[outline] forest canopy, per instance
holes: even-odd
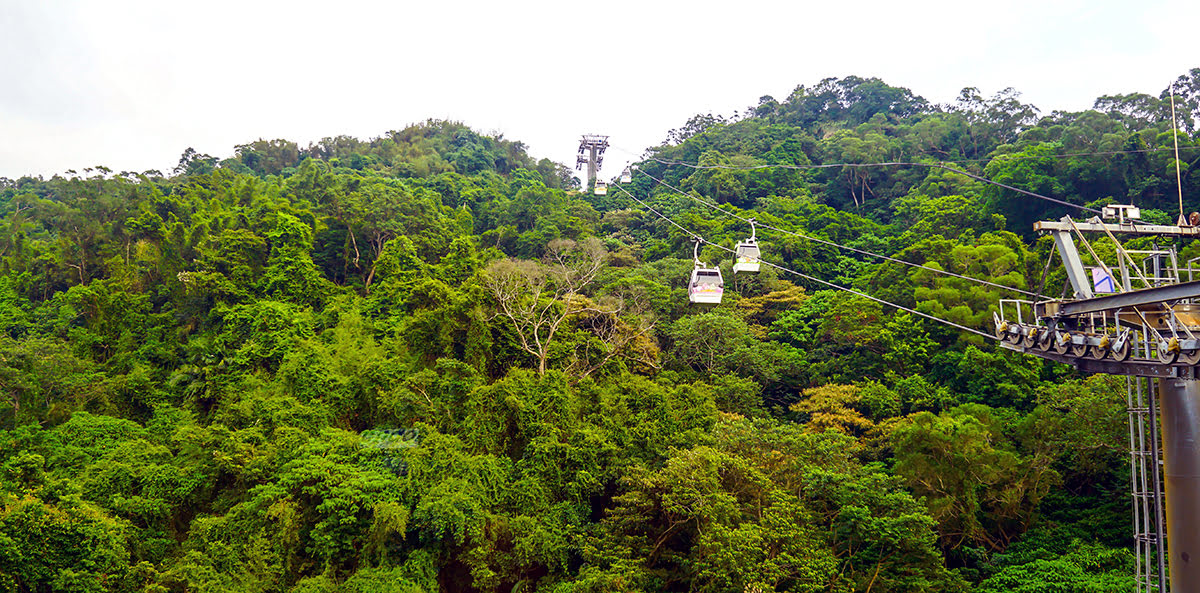
[[[1136,203],[1149,221],[1177,215],[1175,141],[1185,210],[1200,209],[1194,166],[1200,158],[1200,68],[1176,81],[1177,130],[1165,93],[1100,96],[1090,111],[1044,113],[1011,88],[989,96],[967,87],[953,104],[940,105],[874,78],[848,77],[799,86],[782,101],[766,96],[740,114],[693,116],[635,163],[631,182],[597,196],[560,163],[531,157],[522,143],[434,119],[365,140],[338,135],[304,147],[284,139],[248,141],[223,159],[186,149],[174,171],[117,172],[98,166],[45,178],[0,179],[0,587],[14,591],[1051,591],[1126,591],[1133,585],[1124,382],[1011,353],[982,337],[772,268],[734,276],[728,249],[751,233],[741,216],[790,233],[757,230],[765,261],[985,333],[1006,288],[1058,290],[1065,278],[1057,267],[1042,277],[1053,246],[1032,232],[1031,222],[1075,213],[1069,207],[1002,188],[989,180],[1077,205]],[[694,237],[712,240],[699,254],[725,274],[725,299],[715,307],[687,305]],[[923,268],[865,256],[879,253]],[[1200,249],[1179,243],[1185,259]]]

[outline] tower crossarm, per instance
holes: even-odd
[[[1038,221],[1034,223],[1034,230],[1044,232],[1077,230],[1083,232],[1109,232],[1115,234],[1140,235],[1154,235],[1188,237],[1200,237],[1200,226],[1151,225],[1143,224],[1120,224],[1093,222]]]

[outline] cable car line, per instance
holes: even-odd
[[[801,165],[770,164],[746,166],[712,165],[698,165],[677,161],[668,161],[652,156],[644,158],[669,166],[682,166],[699,170],[708,169],[751,170],[778,168],[800,170],[853,167],[858,168],[906,166],[937,168],[952,172],[1022,194],[1066,206],[1098,214],[1103,214],[1100,210],[1095,209],[1018,188],[949,166],[943,162],[927,163],[908,161],[894,161],[874,163],[837,163]],[[627,152],[623,149],[618,149]]]
[[[966,280],[993,287],[1008,290],[1032,297],[1042,298],[1042,295],[1021,289],[938,269],[859,249],[822,239],[783,229],[757,221],[751,223],[751,219],[745,218],[698,197],[685,192],[663,180],[659,179],[639,168],[637,172],[678,193],[701,203],[728,216],[735,218],[747,223],[811,241],[900,264]]]
[[[726,169],[747,170],[767,168],[783,168],[796,170],[851,167],[858,168],[910,166],[937,168],[952,172],[1022,194],[1066,206],[1098,214],[1102,214],[1100,210],[1095,209],[1021,189],[977,175],[940,163],[926,163],[907,161],[898,161],[874,163],[842,163],[811,165],[764,165],[744,167],[716,165],[709,166],[693,165],[687,163],[663,161],[654,157],[649,158],[662,164],[671,164],[698,169]]]
[[[1048,155],[1030,155],[1008,154],[995,155],[999,157],[1007,157],[1011,160],[1052,159],[1059,159],[1089,156],[1111,156],[1129,154],[1146,154],[1158,152],[1171,152],[1171,148],[1160,147],[1134,150],[1120,150],[1065,153]],[[988,163],[997,157],[990,158],[964,159],[948,161],[942,160],[937,161],[944,164]],[[648,160],[655,160],[662,164],[689,166],[691,164],[681,161],[668,161],[646,156],[641,158]],[[1180,147],[1180,151],[1193,150],[1200,150],[1200,146],[1191,146],[1187,147]],[[634,154],[627,150],[615,147],[625,153]],[[933,156],[930,152],[922,152],[918,154]],[[770,167],[778,166],[782,167],[787,165],[766,165]],[[704,166],[708,168],[714,168],[718,166]],[[763,166],[754,166],[758,168],[763,168]]]
[[[976,334],[994,340],[999,338],[991,334],[946,320],[900,305],[893,303],[865,293],[820,279],[765,260],[758,260],[763,264],[813,282],[838,290],[848,292],[875,302],[950,326],[960,330]],[[632,194],[620,185],[615,185],[617,189],[646,209],[678,228],[698,242],[706,244],[736,255],[735,250],[713,242],[677,223]]]

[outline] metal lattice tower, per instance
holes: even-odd
[[[1135,542],[1136,568],[1135,593],[1166,593],[1166,556],[1163,514],[1163,495],[1161,475],[1162,460],[1159,448],[1155,378],[1127,377],[1127,405],[1129,422],[1133,533]]]
[[[577,156],[576,170],[581,170],[583,166],[587,165],[587,183],[590,187],[595,184],[597,172],[602,166],[604,151],[609,147],[607,135],[586,134],[582,136]]]

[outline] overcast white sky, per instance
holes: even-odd
[[[366,139],[429,118],[451,119],[528,144],[531,154],[572,165],[580,134],[600,133],[612,136],[604,174],[612,175],[644,148],[657,144],[696,112],[731,113],[755,104],[762,94],[784,99],[796,86],[849,75],[880,78],[938,103],[951,102],[962,87],[976,86],[988,96],[1010,85],[1043,111],[1087,109],[1099,95],[1130,92],[1157,93],[1200,61],[1192,31],[1200,19],[1200,2],[1176,0],[1142,2],[1019,0],[978,3],[955,1],[762,2],[545,1],[337,2],[214,0],[204,2],[136,1],[0,0],[0,176],[47,175],[101,164],[117,171],[171,170],[187,147],[222,158],[233,155],[235,145],[257,139],[285,138],[302,144],[343,133]]]

